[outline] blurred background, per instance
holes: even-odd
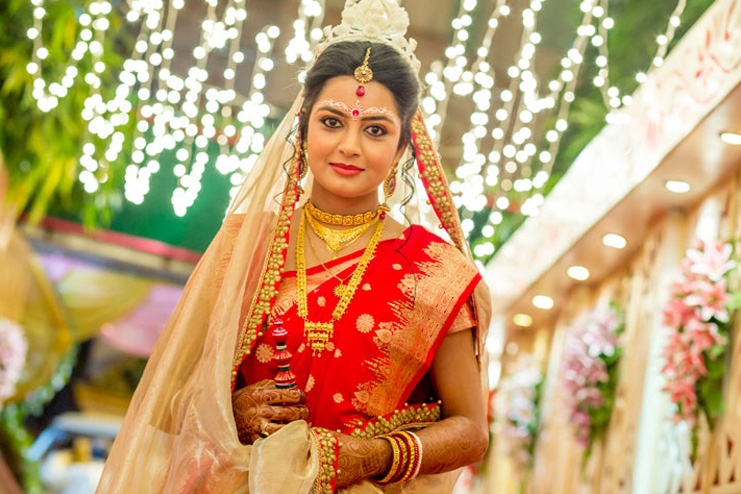
[[[495,314],[488,340],[492,446],[483,462],[464,470],[456,493],[741,493],[741,360],[736,312],[741,300],[737,261],[739,174],[741,155],[741,3],[732,0],[402,0],[412,22],[408,34],[417,40],[424,90],[421,104],[441,156],[467,238],[492,293]],[[219,227],[234,194],[297,93],[322,27],[339,23],[343,0],[4,0],[0,2],[0,458],[0,493],[91,493],[149,355],[190,274]]]

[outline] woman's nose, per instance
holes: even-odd
[[[341,153],[346,156],[356,156],[360,154],[360,137],[358,132],[353,129],[349,129],[345,131],[341,141],[340,142],[338,148]]]

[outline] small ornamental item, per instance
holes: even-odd
[[[360,83],[356,91],[356,95],[359,97],[365,96],[365,88],[363,84],[370,82],[373,78],[373,72],[370,68],[368,64],[370,53],[371,48],[368,48],[365,56],[364,63],[360,66],[355,69],[354,74],[355,79]],[[357,115],[355,115],[356,110],[353,111],[353,116],[357,119]]]
[[[280,318],[276,318],[273,322],[274,326],[271,333],[276,345],[276,351],[272,359],[277,365],[278,371],[275,377],[276,389],[292,389],[296,388],[296,377],[290,369],[290,363],[293,356],[291,352],[287,350],[287,344],[288,332],[282,326],[283,322]]]

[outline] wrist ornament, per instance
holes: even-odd
[[[420,471],[422,459],[422,451],[421,442],[419,438],[416,434],[405,431],[396,431],[379,437],[389,442],[392,448],[393,454],[392,464],[386,475],[379,479],[374,480],[380,484],[386,484],[404,482],[413,479]]]

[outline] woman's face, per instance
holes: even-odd
[[[365,93],[362,97],[356,94],[359,83],[351,76],[338,76],[327,80],[309,115],[307,144],[309,159],[308,163],[318,185],[323,192],[347,199],[366,197],[377,194],[378,188],[386,177],[393,163],[402,157],[404,149],[398,147],[401,131],[401,121],[393,95],[383,84],[373,81],[365,84]]]

